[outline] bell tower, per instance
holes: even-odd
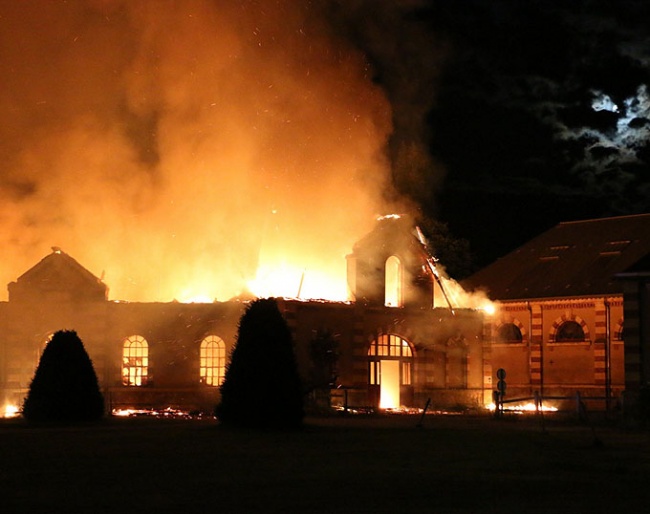
[[[374,306],[433,308],[433,280],[427,266],[427,256],[422,245],[416,237],[412,220],[407,217],[396,215],[379,217],[373,230],[357,242],[353,247],[352,253],[347,256],[347,271],[351,300]]]

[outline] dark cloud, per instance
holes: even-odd
[[[650,41],[648,34],[650,4],[638,1],[513,2],[508,0],[455,2],[430,1],[429,20],[433,31],[445,37],[449,51],[437,92],[437,101],[430,112],[432,155],[447,168],[447,177],[438,194],[442,216],[481,253],[485,263],[556,223],[568,219],[650,211],[650,200],[644,193],[650,180],[647,141],[648,100]]]

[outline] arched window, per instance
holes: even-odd
[[[124,339],[123,347],[122,384],[128,386],[141,386],[146,385],[148,378],[148,342],[141,336],[135,335]]]
[[[497,341],[500,343],[521,343],[523,339],[521,330],[516,324],[512,323],[503,323],[497,330]]]
[[[403,300],[403,293],[402,289],[403,281],[403,277],[402,266],[400,260],[397,256],[391,256],[386,260],[385,267],[385,305],[389,307],[401,307]]]
[[[368,353],[370,360],[370,384],[377,384],[381,383],[381,360],[398,360],[402,362],[399,367],[400,379],[401,385],[410,385],[412,382],[412,360],[413,354],[411,346],[407,341],[396,335],[384,335],[379,336],[376,340],[371,343]]]
[[[570,321],[565,321],[558,327],[555,338],[555,342],[585,342],[585,335],[584,331],[582,327],[579,323],[575,321],[569,320]]]
[[[200,382],[210,386],[218,386],[222,384],[225,373],[225,356],[226,352],[224,340],[214,335],[209,335],[201,341],[200,350]]]

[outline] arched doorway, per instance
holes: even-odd
[[[369,384],[371,400],[374,405],[384,409],[398,408],[404,405],[409,405],[413,400],[412,376],[413,372],[413,348],[408,341],[394,334],[381,334],[370,345],[368,351],[369,373]]]

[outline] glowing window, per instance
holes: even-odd
[[[127,386],[141,386],[146,385],[148,377],[148,342],[141,336],[135,335],[124,340],[123,349],[122,383]]]
[[[398,307],[402,306],[402,284],[403,280],[402,273],[402,266],[399,258],[395,256],[391,256],[386,260],[385,267],[385,305],[391,307]]]
[[[497,338],[498,342],[503,343],[521,343],[523,338],[521,331],[518,326],[513,323],[503,323],[498,329],[497,334]]]
[[[392,376],[397,380],[396,385],[412,385],[412,380],[413,352],[409,342],[396,335],[388,335],[384,334],[379,336],[376,340],[372,342],[368,350],[369,362],[369,383],[375,385],[386,385],[386,376],[388,371],[392,370]],[[396,367],[392,367],[391,360]]]
[[[209,335],[201,342],[200,349],[200,379],[201,383],[211,386],[218,386],[222,384],[225,373],[225,344],[222,339],[214,335]]]
[[[555,339],[556,342],[581,342],[585,341],[585,335],[584,331],[582,327],[578,322],[574,321],[565,321],[558,327]]]
[[[380,356],[403,357],[413,357],[412,350],[408,342],[400,337],[395,335],[388,335],[384,334],[379,336],[376,340],[371,343],[368,353],[369,356]]]
[[[400,364],[402,365],[401,376],[401,381],[402,385],[411,385],[412,363],[409,361],[404,361]]]
[[[380,384],[380,376],[379,361],[371,361],[369,367],[369,383],[373,385]]]

